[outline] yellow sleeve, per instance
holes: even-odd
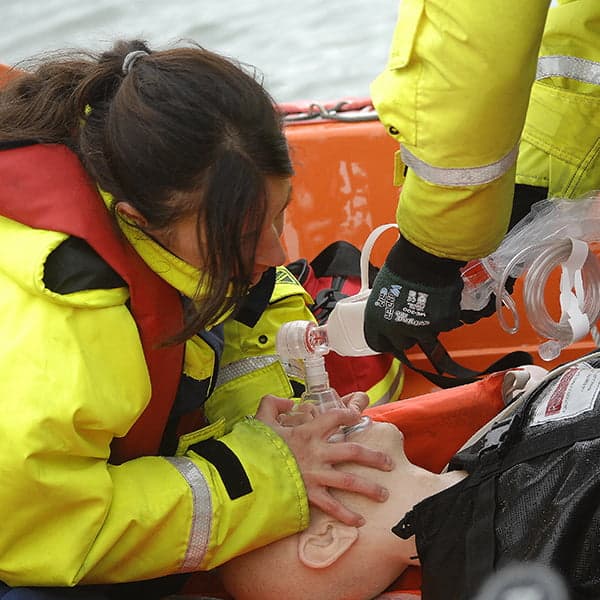
[[[174,573],[207,569],[259,543],[267,543],[307,526],[308,506],[301,477],[290,450],[273,431],[253,419],[245,420],[217,441],[219,452],[205,456],[192,452],[180,457],[143,457],[115,466],[108,463],[112,438],[125,435],[149,400],[150,384],[136,327],[126,306],[124,290],[93,290],[60,297],[40,287],[41,272],[29,268],[44,246],[35,246],[33,238],[12,254],[11,263],[0,265],[0,323],[3,333],[0,349],[0,463],[0,505],[3,517],[0,529],[0,580],[11,586],[70,586],[80,583],[106,583],[146,579]],[[228,488],[227,464],[236,464],[250,484],[239,497]],[[17,235],[2,227],[0,250],[4,241],[21,239],[20,227]],[[17,283],[17,271],[24,275]]]
[[[303,375],[289,363],[283,364],[277,352],[276,343],[277,333],[283,323],[294,320],[314,321],[315,319],[308,306],[313,303],[312,299],[292,274],[283,267],[278,267],[276,283],[269,303],[257,323],[250,327],[229,317],[224,323],[224,334],[225,344],[220,363],[219,379],[213,392],[204,405],[205,416],[212,423],[223,417],[226,421],[228,428],[247,415],[254,415],[264,395],[271,394],[288,398],[294,394],[292,381],[304,386]]]
[[[514,166],[531,88],[534,79],[538,52],[550,0],[492,0],[482,3],[478,0],[448,3],[443,0],[402,0],[387,67],[371,85],[372,98],[381,120],[390,134],[400,143],[403,161],[409,168],[401,193],[397,215],[400,231],[410,242],[435,255],[461,260],[483,256],[495,249],[504,234],[509,219],[514,181]]]

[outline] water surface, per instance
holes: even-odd
[[[0,62],[12,64],[40,52],[68,47],[104,48],[117,37],[141,37],[156,47],[163,47],[183,38],[190,38],[206,47],[255,66],[263,73],[266,85],[277,101],[328,100],[351,96],[369,96],[369,83],[385,65],[398,6],[398,0],[306,0],[299,2],[288,0],[36,0],[0,0],[2,4],[0,27]]]

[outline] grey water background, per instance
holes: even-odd
[[[192,39],[203,46],[256,67],[263,74],[265,84],[277,102],[334,100],[352,96],[369,96],[369,83],[385,65],[399,5],[399,0],[51,0],[0,0],[0,62],[13,65],[24,59],[42,52],[64,48],[89,48],[96,50],[108,47],[113,40],[122,37],[139,37],[148,41],[152,47],[167,47],[182,39]]]

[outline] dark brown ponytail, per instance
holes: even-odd
[[[194,45],[153,52],[143,40],[118,41],[112,49],[99,55],[83,51],[50,59],[10,83],[0,95],[0,141],[30,139],[45,143],[66,143],[78,153],[89,175],[118,200],[130,202],[147,219],[150,229],[170,227],[184,216],[196,215],[205,268],[203,285],[208,293],[196,298],[195,309],[178,341],[215,322],[218,317],[237,307],[247,292],[256,248],[266,212],[266,176],[288,177],[293,173],[287,145],[275,104],[254,73],[231,60]],[[131,51],[144,51],[126,71],[122,70],[125,58]]]

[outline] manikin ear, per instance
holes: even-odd
[[[352,527],[335,520],[323,520],[318,523],[314,523],[306,530],[300,533],[298,543],[298,555],[300,560],[305,566],[315,569],[325,568],[331,565],[353,545],[359,536],[358,528]]]
[[[130,203],[123,201],[116,203],[115,209],[119,216],[126,222],[134,226],[141,228],[147,227],[148,223],[145,217],[133,206]]]

